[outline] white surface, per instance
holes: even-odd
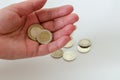
[[[76,23],[77,27],[77,29],[74,33],[75,44],[73,48],[69,49],[70,50],[75,50],[78,56],[77,59],[73,62],[69,62],[71,63],[66,62],[62,59],[57,60],[50,57],[49,55],[47,56],[24,60],[10,61],[1,60],[0,63],[0,80],[120,80],[120,0],[63,0],[65,1],[57,0],[48,0],[46,7],[52,7],[59,6],[65,4],[72,4],[75,8],[75,12],[81,17],[80,21]],[[88,38],[92,40],[93,44],[91,52],[87,54],[81,54],[77,53],[76,46],[77,42],[83,38]],[[18,2],[18,0],[0,0],[0,6],[1,8],[9,4],[16,2]]]

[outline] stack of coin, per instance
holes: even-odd
[[[28,34],[29,38],[40,43],[41,44],[48,44],[52,39],[52,33],[50,31],[46,30],[39,24],[34,24],[30,26],[28,30]]]
[[[88,53],[91,49],[91,41],[87,39],[83,39],[79,41],[77,48],[79,52],[84,53]]]

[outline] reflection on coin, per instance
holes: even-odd
[[[35,40],[36,40],[37,35],[39,34],[42,29],[43,29],[41,25],[38,24],[34,24],[30,26],[28,30],[28,35],[30,39]]]
[[[79,41],[78,45],[81,47],[85,48],[91,46],[91,41],[87,39],[83,39]]]
[[[51,56],[54,58],[61,58],[62,57],[64,52],[63,51],[62,49],[55,51],[51,53]]]
[[[78,45],[77,48],[77,50],[81,53],[88,53],[91,49],[91,47],[85,48],[83,48]]]
[[[43,30],[40,32],[39,33],[37,36],[37,41],[42,44],[48,44],[52,39],[52,33],[50,31],[46,30]]]
[[[72,39],[63,47],[65,48],[69,48],[73,46],[73,39]]]
[[[71,61],[75,60],[77,56],[76,53],[70,51],[66,51],[65,53],[64,51],[63,58],[65,61]]]

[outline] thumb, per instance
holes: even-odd
[[[6,7],[12,11],[16,12],[17,14],[21,16],[25,16],[43,7],[47,0],[28,0],[20,3],[14,4],[13,5]]]

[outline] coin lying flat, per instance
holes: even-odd
[[[63,58],[65,61],[71,61],[75,60],[77,56],[76,53],[70,51],[66,51],[65,53],[64,51]]]
[[[48,44],[52,39],[52,33],[50,31],[46,30],[43,30],[40,32],[39,33],[37,36],[37,41],[42,44]]]
[[[77,50],[81,53],[88,53],[91,49],[91,47],[85,48],[83,48],[79,46],[77,46]]]
[[[63,47],[65,48],[69,48],[73,46],[73,39],[72,39]]]
[[[51,56],[54,58],[61,58],[62,57],[64,52],[63,51],[62,49],[55,51],[51,53]]]
[[[44,29],[43,26],[42,26],[39,24],[32,24],[34,25],[30,25],[33,26],[38,27],[42,29]]]
[[[35,40],[36,40],[37,36],[40,32],[42,29],[43,31],[43,27],[41,25],[37,24],[34,24],[30,26],[28,30],[28,35],[30,39]]]
[[[83,39],[79,41],[78,45],[81,47],[86,48],[90,46],[91,46],[91,41],[87,39]]]

